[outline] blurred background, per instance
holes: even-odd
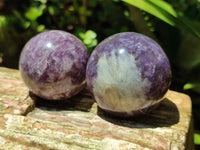
[[[23,47],[28,40],[35,35],[46,30],[55,29],[63,30],[71,33],[80,38],[87,47],[90,52],[97,46],[97,44],[110,35],[121,32],[130,31],[142,33],[156,40],[164,49],[170,61],[173,75],[172,82],[170,89],[182,92],[189,94],[192,99],[194,124],[195,128],[194,141],[197,148],[200,143],[200,81],[200,0],[116,0],[13,0],[0,0],[0,66],[18,69],[18,62],[20,53]]]

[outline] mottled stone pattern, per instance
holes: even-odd
[[[22,51],[20,58],[19,65],[22,76],[26,84],[32,92],[36,94],[41,97],[48,99],[65,99],[72,96],[76,94],[81,90],[82,90],[85,84],[85,73],[87,61],[89,57],[89,53],[84,45],[78,38],[71,34],[63,31],[54,30],[50,30],[39,34],[34,37],[27,42]]]
[[[170,66],[168,59],[161,47],[157,43],[151,39],[143,35],[137,33],[129,32],[115,34],[108,38],[103,41],[96,47],[91,56],[88,62],[86,73],[87,78],[87,82],[90,90],[93,94],[100,107],[106,110],[116,112],[121,112],[125,113],[129,115],[140,112],[137,110],[147,110],[146,108],[151,105],[154,105],[159,102],[159,100],[163,98],[169,87],[171,77],[171,73]]]
[[[79,94],[73,97],[68,101],[54,101],[42,100],[38,97],[30,93],[31,98],[27,96],[28,90],[20,79],[20,75],[18,71],[4,68],[0,68],[0,102],[6,104],[15,104],[15,108],[11,105],[6,108],[0,104],[0,149],[5,150],[11,149],[30,150],[47,150],[51,149],[60,150],[84,150],[88,149],[101,150],[155,150],[185,150],[183,149],[193,150],[192,143],[187,143],[192,136],[188,133],[191,122],[191,100],[187,95],[173,91],[168,91],[165,98],[158,107],[149,114],[139,117],[122,119],[124,118],[113,118],[97,107],[97,105],[86,90]],[[23,113],[15,113],[14,109],[19,108],[21,108]],[[21,101],[23,98],[23,103],[16,103],[16,101]],[[26,110],[23,104],[27,104]],[[33,104],[35,104],[35,108],[33,109]]]

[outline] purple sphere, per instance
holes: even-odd
[[[127,32],[123,33],[119,33],[111,36],[100,43],[95,49],[91,55],[88,62],[86,72],[87,83],[90,90],[98,104],[100,108],[101,108],[112,114],[119,116],[131,116],[146,113],[150,111],[156,107],[162,100],[169,87],[171,76],[170,64],[166,55],[160,46],[154,41],[148,37],[141,34],[136,33],[132,32]]]
[[[36,95],[45,99],[53,100],[57,100],[69,98],[79,92],[83,89],[86,83],[85,76],[86,67],[89,56],[89,54],[85,46],[78,38],[71,34],[67,32],[56,30],[51,30],[39,34],[35,36],[27,42],[22,51],[19,62],[19,68],[23,79],[28,88]]]

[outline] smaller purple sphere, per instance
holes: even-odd
[[[84,87],[86,83],[85,76],[85,72],[87,63],[89,56],[88,51],[83,43],[76,37],[68,32],[56,30],[51,30],[39,34],[30,39],[26,44],[23,49],[20,56],[19,65],[20,72],[23,79],[29,90],[38,96],[45,99],[52,100],[56,100],[67,99],[81,91]]]
[[[141,34],[136,33],[132,32],[127,32],[123,33],[119,33],[109,37],[100,43],[95,49],[91,55],[88,62],[86,72],[87,83],[90,90],[93,95],[99,106],[99,107],[112,114],[118,116],[132,116],[146,113],[150,111],[156,107],[162,100],[169,87],[171,76],[170,64],[166,55],[160,46],[154,41],[148,37]]]

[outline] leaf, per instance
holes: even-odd
[[[91,30],[87,30],[86,34],[85,32],[85,37],[89,39],[93,39],[96,38],[97,34],[93,31]]]
[[[98,36],[97,35],[94,31],[90,30],[85,31],[87,32],[84,31],[80,31],[78,34],[78,36],[82,39],[94,39]]]
[[[6,20],[6,17],[2,15],[0,15],[0,27],[4,25]]]
[[[184,85],[183,89],[186,90],[191,89],[195,87],[195,84],[193,83],[188,83]]]
[[[43,11],[38,9],[37,7],[31,7],[25,14],[26,18],[32,21],[34,21],[39,17],[42,15]]]
[[[87,38],[83,40],[84,44],[88,45],[92,43],[92,41],[94,40],[90,39]]]
[[[23,27],[26,29],[30,27],[31,23],[28,21],[24,21],[23,23]]]
[[[161,0],[121,0],[127,3],[145,11],[165,22],[172,26],[174,26],[180,29],[185,30],[186,30],[199,38],[200,38],[200,28],[196,26],[193,22],[181,14],[176,12],[172,6],[173,5],[171,5],[165,1]]]
[[[96,46],[98,43],[97,38],[96,40],[97,35],[93,30],[89,30],[85,31],[84,30],[80,30],[79,32],[78,30],[78,35],[83,42],[86,46],[87,47],[89,52],[91,53],[92,52],[92,48]]]
[[[55,15],[59,13],[59,11],[57,7],[53,6],[49,6],[48,9],[48,10],[51,15]]]
[[[40,3],[46,4],[47,2],[47,0],[33,0],[35,1],[42,2]]]
[[[189,90],[190,89],[199,93],[200,93],[200,83],[186,83],[183,88],[185,90]]]
[[[195,132],[194,135],[194,144],[199,145],[200,145],[200,133]]]
[[[173,26],[175,25],[174,21],[170,17],[170,13],[174,15],[171,16],[176,16],[176,14],[172,9],[169,4],[168,6],[167,3],[159,0],[156,0],[156,2],[157,2],[161,5],[162,9],[153,3],[152,4],[151,0],[147,1],[149,0],[122,0],[123,1],[130,4],[143,10],[151,14],[164,21]],[[164,12],[166,11],[164,10],[168,8],[170,8],[168,12],[169,13]]]
[[[42,24],[38,26],[37,27],[37,32],[41,32],[44,31],[45,27],[46,26]]]
[[[85,37],[85,33],[81,32],[79,32],[78,35],[81,39],[84,39]]]

